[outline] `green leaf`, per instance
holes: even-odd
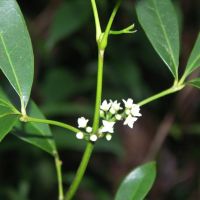
[[[86,1],[75,0],[71,1],[67,1],[60,5],[60,6],[56,12],[53,20],[52,25],[50,28],[48,41],[47,44],[48,48],[52,48],[57,42],[65,37],[66,37],[78,30],[87,20],[89,16],[90,12],[90,8],[89,1]]]
[[[28,102],[32,85],[33,79],[33,75],[34,63],[32,47],[31,42],[24,19],[20,10],[15,0],[1,0],[0,3],[0,68],[3,72],[19,96],[21,101],[22,109],[26,109],[25,108]]]
[[[15,107],[12,105],[7,97],[1,88],[0,86],[0,106],[4,106],[4,107],[12,109],[13,108]],[[0,114],[2,110],[1,108],[0,112]]]
[[[130,173],[128,175],[121,184],[118,190],[116,195],[115,200],[120,200],[124,199],[129,200],[143,200],[144,198],[151,188],[156,176],[156,169],[155,162],[152,162],[148,163],[138,167]]]
[[[142,0],[137,4],[136,9],[139,21],[143,28],[146,34],[154,48],[165,63],[175,78],[178,79],[179,54],[180,45],[179,36],[179,30],[177,17],[173,6],[170,0]]]
[[[196,79],[191,80],[188,82],[186,83],[189,85],[191,85],[199,89],[200,89],[200,78],[196,78]]]
[[[14,107],[10,102],[6,95],[3,91],[1,87],[0,88],[0,143],[4,138],[12,129],[16,121],[19,117],[16,113],[17,111]]]
[[[56,147],[52,133],[48,125],[46,124],[30,122],[25,122],[27,123],[21,123],[16,125],[16,128],[14,132],[15,135],[26,142],[27,142],[37,147],[38,147],[54,156],[56,152],[57,152]],[[33,101],[32,102],[31,100],[30,105],[28,105],[28,112],[29,116],[37,118],[44,119],[45,117]]]
[[[4,138],[12,129],[16,122],[19,117],[18,115],[5,113],[4,115],[0,114],[0,143]],[[0,105],[0,109],[2,108]]]
[[[190,73],[200,66],[200,33],[199,33],[193,49],[190,56],[186,66],[185,76],[187,77]]]

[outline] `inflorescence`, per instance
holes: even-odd
[[[99,138],[103,138],[104,136],[109,142],[112,138],[112,134],[114,133],[114,125],[115,125],[117,121],[121,121],[124,120],[123,124],[128,126],[133,129],[133,126],[137,119],[142,116],[140,112],[140,106],[137,104],[133,104],[133,99],[130,98],[126,100],[123,99],[123,107],[121,107],[121,102],[120,104],[117,100],[113,101],[111,99],[109,102],[106,100],[103,101],[100,107],[100,118],[102,122],[102,124],[96,133],[93,133],[92,127],[88,126],[88,124],[89,120],[83,117],[78,118],[78,128],[84,130],[79,132],[75,135],[78,139],[82,139],[89,140],[93,142],[97,141]]]

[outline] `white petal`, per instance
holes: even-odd
[[[103,123],[103,128],[99,131],[102,132],[106,132],[113,133],[114,132],[113,127],[115,123],[116,122],[112,122],[104,120],[102,121]]]
[[[133,104],[131,109],[131,113],[133,116],[137,116],[138,117],[142,116],[140,112],[140,109],[139,105],[135,104]]]
[[[112,102],[111,109],[112,109],[116,111],[118,111],[122,109],[122,107],[120,107],[120,103],[116,102],[118,101],[116,99],[113,103],[110,99],[111,104]]]
[[[135,117],[133,117],[130,115],[125,119],[124,124],[124,125],[128,125],[130,128],[134,128],[133,127],[134,122],[138,119]]]
[[[124,104],[126,108],[130,109],[132,107],[133,103],[133,99],[129,98],[126,100],[123,99]]]
[[[79,117],[81,118],[78,118],[78,128],[85,128],[86,127],[89,120],[83,117]]]
[[[112,133],[114,132],[114,129],[112,128],[104,127],[100,129],[100,132],[103,133],[109,133],[107,132]]]
[[[104,100],[101,105],[100,108],[100,109],[104,111],[108,111],[110,109],[111,103],[109,103],[105,100]]]
[[[84,138],[84,134],[81,132],[79,132],[76,134],[76,138],[79,139],[83,139]]]
[[[93,134],[93,135],[90,136],[90,140],[94,142],[99,138],[97,136]]]
[[[86,130],[86,132],[91,133],[92,131],[92,127],[87,127]]]

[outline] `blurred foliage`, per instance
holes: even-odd
[[[155,138],[162,138],[163,128],[168,135],[161,140],[161,145],[158,149],[155,156],[158,162],[158,175],[156,183],[147,199],[199,200],[200,176],[199,172],[200,162],[200,126],[199,116],[200,112],[200,95],[198,91],[189,87],[179,94],[170,96],[148,105],[142,109],[143,117],[131,132],[119,125],[112,142],[99,141],[87,171],[86,176],[77,195],[76,199],[87,200],[106,200],[112,199],[122,178],[136,166],[149,159],[149,155],[154,144],[158,145]],[[35,52],[35,77],[32,97],[44,112],[46,117],[68,122],[75,125],[78,117],[83,115],[92,118],[95,94],[97,55],[95,37],[94,21],[89,1],[73,0],[49,0],[33,1],[18,0],[27,21]],[[131,0],[124,0],[113,27],[119,30],[135,22],[138,31],[132,35],[114,36],[110,39],[106,57],[103,95],[104,99],[118,99],[131,97],[137,102],[151,95],[168,87],[173,83],[169,72],[165,67],[151,46],[138,23],[134,9],[135,1]],[[0,145],[0,200],[29,200],[56,199],[57,191],[56,174],[51,156],[19,140],[10,133]],[[175,2],[180,21],[180,26],[182,30],[182,50],[180,63],[184,66],[195,40],[200,27],[200,2],[196,0],[176,0]],[[58,128],[52,128],[63,164],[65,188],[69,187],[69,182],[78,166],[85,144],[84,142],[75,140],[73,133],[69,133]],[[101,19],[104,26],[114,4],[116,0],[98,0]],[[173,124],[167,129],[167,116],[170,112],[173,117]],[[1,83],[6,89],[10,88],[1,73]],[[198,77],[200,72],[196,71],[193,76]]]

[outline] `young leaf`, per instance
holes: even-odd
[[[195,78],[197,79],[194,79],[188,82],[188,83],[186,84],[191,85],[199,89],[200,89],[200,78]]]
[[[27,123],[23,123],[17,124],[16,128],[13,133],[18,137],[24,141],[29,143],[35,146],[40,148],[54,156],[56,152],[57,152],[56,147],[52,133],[48,125],[46,124],[30,122],[25,122]],[[39,109],[33,101],[31,101],[29,106],[28,107],[28,114],[32,117],[43,119],[45,118],[41,111]]]
[[[15,0],[1,0],[0,3],[0,68],[3,72],[13,87],[16,91],[20,98],[22,106],[24,110],[28,102],[32,85],[33,79],[33,69],[34,67],[33,54],[31,42],[25,23],[24,19],[18,6]]]
[[[88,19],[89,15],[90,8],[89,1],[86,1],[74,0],[72,1],[67,1],[62,4],[61,5],[56,12],[53,21],[52,25],[50,28],[50,32],[47,44],[48,48],[52,48],[58,41],[68,36],[79,29],[86,21]]]
[[[200,66],[200,33],[199,31],[198,37],[196,41],[193,49],[190,56],[188,61],[187,64],[185,74],[186,77],[194,70],[198,67]]]
[[[175,78],[178,79],[179,54],[180,47],[178,22],[176,14],[173,6],[170,0],[140,0],[136,7],[137,14],[139,21],[143,28],[146,34],[154,48],[165,63]]]
[[[156,173],[156,169],[155,162],[152,162],[148,163],[138,167],[130,173],[129,174],[124,180],[121,184],[118,190],[116,195],[115,200],[120,200],[124,199],[129,200],[143,200],[146,195],[149,191],[155,179]]]

